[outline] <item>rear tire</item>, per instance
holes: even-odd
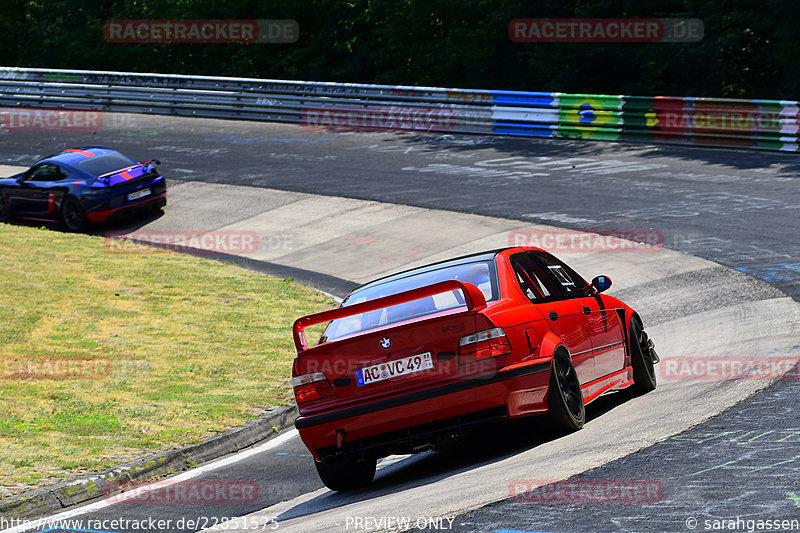
[[[6,200],[0,195],[0,223],[5,223],[10,222],[11,218],[11,214]]]
[[[75,232],[81,231],[87,225],[87,219],[85,211],[77,199],[71,196],[67,196],[62,201],[61,209],[62,219],[69,230]]]
[[[365,486],[372,482],[376,469],[376,460],[373,458],[364,458],[358,461],[349,458],[345,461],[333,465],[323,462],[314,462],[319,476],[325,486],[332,490],[341,492],[351,490]]]
[[[631,364],[633,368],[634,385],[632,387],[632,392],[637,395],[646,393],[655,389],[657,384],[657,380],[653,361],[650,354],[650,350],[641,320],[635,314],[631,319],[629,331],[629,344],[631,359]]]
[[[555,354],[551,365],[550,382],[548,392],[549,420],[553,427],[562,434],[576,431],[582,428],[585,422],[585,408],[582,393],[575,369],[568,355],[560,351]]]

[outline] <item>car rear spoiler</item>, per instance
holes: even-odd
[[[293,327],[294,340],[298,353],[309,349],[305,338],[304,330],[313,325],[347,317],[396,305],[453,290],[461,290],[467,307],[469,311],[486,306],[486,301],[484,295],[475,285],[455,280],[447,280],[426,286],[360,303],[314,314],[302,317],[295,321]]]
[[[104,174],[97,177],[99,179],[105,178],[111,176],[125,172],[126,172],[135,168],[153,164],[160,164],[160,161],[156,160],[151,160],[145,162],[137,163],[128,167],[123,168],[113,171]]]

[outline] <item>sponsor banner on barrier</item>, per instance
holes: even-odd
[[[720,381],[743,380],[800,380],[800,370],[797,357],[779,356],[745,357],[729,357],[720,356],[712,357],[662,358],[660,362],[656,367],[659,379],[674,381]]]
[[[453,130],[456,123],[456,114],[453,109],[445,107],[389,106],[383,107],[349,108],[307,108],[302,110],[300,122],[303,127],[325,129],[362,130],[388,130],[445,131]]]
[[[104,98],[130,86],[226,92],[236,110],[214,101],[214,112],[229,110],[232,116],[240,112],[241,96],[260,107],[260,112],[269,114],[272,108],[296,111],[287,121],[300,122],[309,128],[385,130],[447,131],[586,140],[635,141],[788,151],[797,152],[800,147],[798,141],[800,104],[792,100],[757,100],[681,97],[604,95],[442,88],[225,78],[217,77],[32,69],[0,67],[0,79],[23,80],[14,91],[20,94],[36,94],[38,101],[47,106],[48,98],[62,98],[61,90],[45,89],[53,84],[83,83],[101,87]],[[10,129],[94,129],[111,126],[113,114],[101,122],[97,111],[37,110],[5,109],[3,133]],[[151,39],[148,28],[113,26],[115,39],[134,32],[133,42]],[[398,100],[399,106],[370,106],[369,99],[388,97]],[[342,102],[340,108],[327,107],[334,96],[338,99],[358,98],[352,105]],[[307,96],[299,107],[287,94]],[[165,96],[159,103],[175,104],[174,96]],[[197,103],[202,113],[204,103],[201,97]],[[107,111],[116,111],[113,103]]]
[[[591,253],[606,252],[625,253],[638,252],[649,253],[662,251],[664,246],[664,236],[662,231],[650,229],[588,229],[584,231],[563,229],[518,229],[508,232],[508,246],[532,246],[546,249],[553,253]]]
[[[684,99],[665,97],[653,97],[652,120],[649,126],[663,133],[682,134],[693,132],[721,133],[780,132],[784,129],[785,124],[793,121],[796,128],[797,117],[786,116],[781,105],[775,104],[737,102],[739,103],[723,103],[712,100]]]
[[[663,484],[660,480],[622,479],[580,479],[555,481],[545,480],[520,479],[512,481],[509,485],[509,496],[512,502],[517,503],[639,503],[656,503],[662,501],[664,496]]]
[[[559,93],[537,92],[509,91],[491,90],[492,99],[491,103],[495,105],[518,106],[522,106],[534,108],[540,107],[553,107],[557,106]]]
[[[446,99],[448,103],[459,104],[484,105],[492,105],[494,103],[494,98],[492,92],[488,91],[470,90],[446,90]]]
[[[100,110],[88,109],[59,109],[37,108],[0,108],[0,130],[25,131],[61,131],[65,130],[78,131],[95,131],[101,129],[103,125],[103,114]]]
[[[196,20],[168,19],[164,20],[146,19],[134,20],[108,20],[104,25],[103,31],[104,39],[110,43],[170,43],[175,44],[198,43],[295,43],[299,38],[299,27],[296,21],[287,19],[275,20],[240,20],[220,19]]]
[[[622,140],[748,148],[797,151],[795,140],[798,132],[798,102],[788,101],[725,100],[712,98],[650,97],[626,96],[623,99],[622,118],[624,125]]]
[[[623,97],[612,95],[563,94],[558,96],[558,124],[556,136],[562,138],[579,139],[618,140],[622,131],[623,122],[620,110],[623,104]]]
[[[651,19],[609,18],[577,19],[530,18],[532,19],[514,19],[509,22],[508,29],[509,38],[516,42],[619,42],[642,43],[665,42],[696,42],[702,40],[704,33],[704,23],[699,19],[657,18]]]

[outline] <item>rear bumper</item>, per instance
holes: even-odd
[[[448,438],[460,428],[489,418],[510,417],[547,412],[546,397],[550,374],[550,361],[516,367],[486,376],[465,379],[439,386],[361,405],[309,416],[300,416],[295,423],[302,439],[317,461],[337,452],[348,454],[369,453],[378,457],[396,453],[409,453],[432,447],[443,437]],[[344,431],[341,448],[337,448],[337,433]]]
[[[141,201],[121,206],[116,208],[97,211],[87,213],[87,217],[91,223],[99,223],[110,222],[127,218],[143,216],[154,212],[162,208],[166,205],[166,191]]]

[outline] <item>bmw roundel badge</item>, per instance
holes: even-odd
[[[387,337],[384,337],[380,339],[380,346],[384,349],[390,349],[392,345],[392,343],[391,339]]]

